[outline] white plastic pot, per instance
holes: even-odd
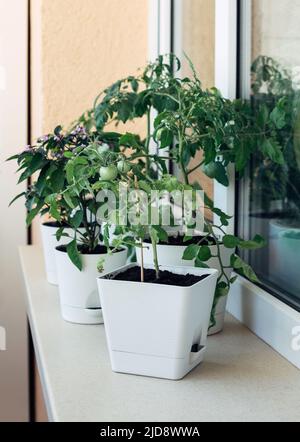
[[[57,246],[64,245],[70,242],[70,238],[66,237],[62,237],[59,242],[56,239],[56,233],[59,228],[55,223],[51,222],[41,224],[41,233],[44,256],[45,265],[47,281],[51,284],[57,285],[58,283],[56,268],[55,259],[55,249]],[[73,232],[73,228],[65,228],[63,232],[72,236]]]
[[[160,270],[167,270],[179,274],[210,275],[191,287],[183,287],[107,279],[103,276],[98,279],[98,284],[111,363],[113,371],[155,377],[178,380],[182,378],[202,361],[205,353],[207,333],[217,277],[217,271],[212,269],[202,269],[183,267],[172,267],[162,266]],[[116,272],[125,270],[137,264],[129,264]],[[149,269],[153,266],[144,266]]]
[[[58,277],[60,302],[62,315],[65,320],[71,322],[85,324],[98,324],[103,323],[102,312],[97,289],[97,278],[100,274],[97,268],[97,265],[100,259],[105,258],[103,272],[110,272],[126,264],[127,250],[123,249],[110,255],[106,254],[83,254],[81,257],[83,264],[83,270],[79,271],[71,261],[66,252],[58,248],[55,252],[57,273]]]
[[[194,265],[193,261],[182,260],[183,254],[187,246],[185,245],[177,245],[157,244],[157,251],[159,265],[166,266],[170,266],[193,267]],[[219,299],[216,309],[215,318],[216,322],[215,326],[209,329],[208,335],[212,335],[220,332],[223,330],[227,301],[227,296]],[[143,245],[144,264],[149,265],[153,264],[153,250],[151,244],[145,242]],[[222,261],[226,266],[230,266],[230,257],[234,250],[225,248],[224,245],[220,244],[220,250]],[[212,269],[217,269],[220,273],[220,266],[217,258],[212,258],[205,263]],[[141,252],[139,248],[136,248],[136,254],[138,263],[141,264]],[[217,255],[217,246],[215,245],[210,246],[212,255]],[[227,277],[230,277],[232,270],[231,268],[225,270]]]

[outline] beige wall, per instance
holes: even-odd
[[[104,88],[119,78],[136,72],[138,68],[143,67],[147,61],[148,43],[148,0],[31,0],[31,20],[32,24],[31,37],[32,113],[32,139],[51,130],[58,124],[67,126],[82,113],[93,105],[94,98]],[[39,241],[39,230],[34,226],[33,233],[34,241]],[[132,130],[141,131],[144,123],[139,121]]]
[[[147,57],[147,25],[148,17],[147,0],[32,0],[32,59],[33,89],[33,128],[34,135],[51,130],[58,123],[68,124],[86,109],[92,106],[93,101],[98,92],[116,80],[131,73],[135,73],[137,69],[145,64]]]

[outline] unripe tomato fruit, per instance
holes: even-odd
[[[204,172],[207,176],[211,178],[215,178],[218,169],[218,165],[214,162],[212,162],[204,166]]]
[[[118,173],[117,167],[114,165],[110,165],[108,166],[102,166],[99,171],[101,179],[105,181],[111,181],[115,179],[117,177]]]
[[[131,169],[131,164],[124,160],[120,160],[117,164],[117,168],[120,173],[127,174]]]
[[[98,148],[98,150],[97,148],[98,152],[100,155],[110,150],[110,148],[108,144],[104,143],[105,144],[101,144]]]

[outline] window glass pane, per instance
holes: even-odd
[[[214,86],[215,30],[215,0],[174,0],[174,33],[173,37],[174,45],[174,51],[179,57],[182,63],[181,76],[192,76],[189,63],[184,54],[186,54],[192,61],[204,88],[206,88]],[[190,176],[193,181],[199,181],[211,199],[213,197],[213,183],[199,169]],[[201,161],[200,152],[193,160],[191,164],[191,168],[196,165]]]
[[[261,104],[265,105],[266,112],[270,113],[276,103],[281,99],[288,117],[279,122],[280,114],[268,118],[277,118],[278,138],[284,157],[284,164],[276,165],[257,156],[253,161],[245,179],[239,207],[240,233],[250,237],[258,233],[264,236],[268,242],[268,246],[261,251],[249,252],[244,256],[254,268],[263,283],[297,307],[300,307],[300,25],[300,0],[252,0],[252,98],[254,111]]]

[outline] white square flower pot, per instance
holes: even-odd
[[[81,257],[83,264],[82,272],[78,270],[68,257],[67,252],[59,249],[55,250],[56,265],[58,278],[61,312],[64,319],[69,322],[85,324],[98,324],[103,323],[102,312],[97,287],[97,278],[100,274],[97,268],[97,265],[100,259],[104,258],[103,272],[110,272],[126,264],[127,254],[127,250],[123,249],[110,255],[108,254],[82,254]]]
[[[185,250],[187,246],[185,245],[178,245],[158,244],[157,246],[158,262],[164,266],[172,266],[193,267],[194,265],[193,261],[185,260],[182,259]],[[216,322],[215,326],[211,327],[208,334],[211,335],[221,332],[223,330],[227,300],[227,296],[219,299],[216,308],[215,318]],[[153,251],[150,243],[143,243],[144,249],[143,253],[144,257],[144,264],[150,264],[153,262]],[[230,257],[234,250],[225,248],[223,244],[220,244],[220,252],[222,260],[225,266],[230,266]],[[211,268],[216,269],[220,272],[220,266],[217,258],[213,257],[205,263]],[[212,256],[217,254],[217,245],[211,245],[210,247]],[[140,258],[140,249],[136,248],[136,252],[137,260],[140,266],[141,259]],[[232,272],[232,268],[227,268],[225,271],[229,279]]]
[[[190,287],[183,287],[107,279],[107,275],[97,279],[101,302],[110,357],[113,371],[141,375],[177,380],[183,377],[203,360],[206,347],[206,340],[217,277],[217,271],[212,269],[207,270],[195,268],[162,266],[160,270],[166,270],[179,274],[209,275],[204,279]],[[116,272],[125,270],[137,264],[129,264]],[[148,264],[147,268],[154,268]]]

